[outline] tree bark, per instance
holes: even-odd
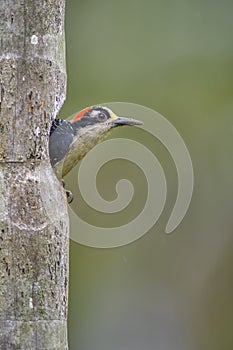
[[[31,349],[61,350],[68,349],[67,340],[67,295],[68,273],[68,215],[65,195],[51,168],[48,156],[48,138],[51,122],[64,102],[66,83],[64,29],[64,0],[19,0],[1,0],[0,13],[0,349]]]

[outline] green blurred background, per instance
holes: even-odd
[[[96,1],[92,0],[68,0],[66,6],[66,31],[68,86],[67,100],[61,112],[62,116],[70,115],[85,106],[113,101],[131,102],[147,106],[160,112],[179,130],[190,152],[194,168],[195,184],[192,202],[188,212],[181,224],[172,235],[165,235],[165,227],[175,200],[177,191],[176,169],[166,150],[160,143],[142,130],[125,128],[114,131],[111,137],[132,137],[153,151],[161,162],[167,178],[168,192],[165,210],[157,223],[144,237],[129,245],[113,249],[95,249],[70,242],[70,279],[69,338],[70,350],[223,350],[233,349],[233,257],[232,253],[233,233],[232,201],[233,197],[232,175],[233,123],[232,117],[233,107],[233,19],[233,2],[228,0],[216,1],[177,0],[173,1],[155,0]],[[146,199],[146,181],[142,172],[133,163],[122,161],[116,165],[114,161],[102,168],[96,183],[104,198],[111,200],[115,195],[115,184],[118,179],[126,177],[135,185],[135,197],[126,214],[116,215],[98,214],[86,205],[77,193],[74,205],[82,217],[94,224],[115,225],[121,224],[138,214]],[[77,169],[67,180],[67,184],[76,181]],[[71,231],[79,228],[71,226]]]

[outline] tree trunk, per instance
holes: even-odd
[[[68,219],[65,195],[51,168],[48,157],[48,138],[51,122],[59,110],[65,98],[66,74],[65,70],[64,15],[64,0],[20,0],[1,0],[0,13],[0,349],[30,349],[63,350],[68,349],[66,328],[67,308],[68,260]]]

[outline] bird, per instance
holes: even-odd
[[[144,124],[141,121],[131,118],[122,117],[117,115],[109,108],[104,106],[95,105],[87,107],[76,114],[74,116],[71,120],[61,119],[57,119],[53,120],[50,130],[49,143],[49,156],[51,165],[57,177],[65,188],[64,178],[77,164],[93,147],[104,139],[113,128],[121,126],[135,126]],[[73,199],[73,194],[69,191],[65,189],[68,202],[71,203]]]

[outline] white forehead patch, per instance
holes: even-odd
[[[112,115],[112,111],[108,108],[104,106],[95,106],[95,108],[100,108],[96,110],[97,109],[93,109],[91,112],[91,117],[93,117],[93,118],[99,115],[99,112],[100,114],[102,109],[102,112],[107,111],[110,116]]]

